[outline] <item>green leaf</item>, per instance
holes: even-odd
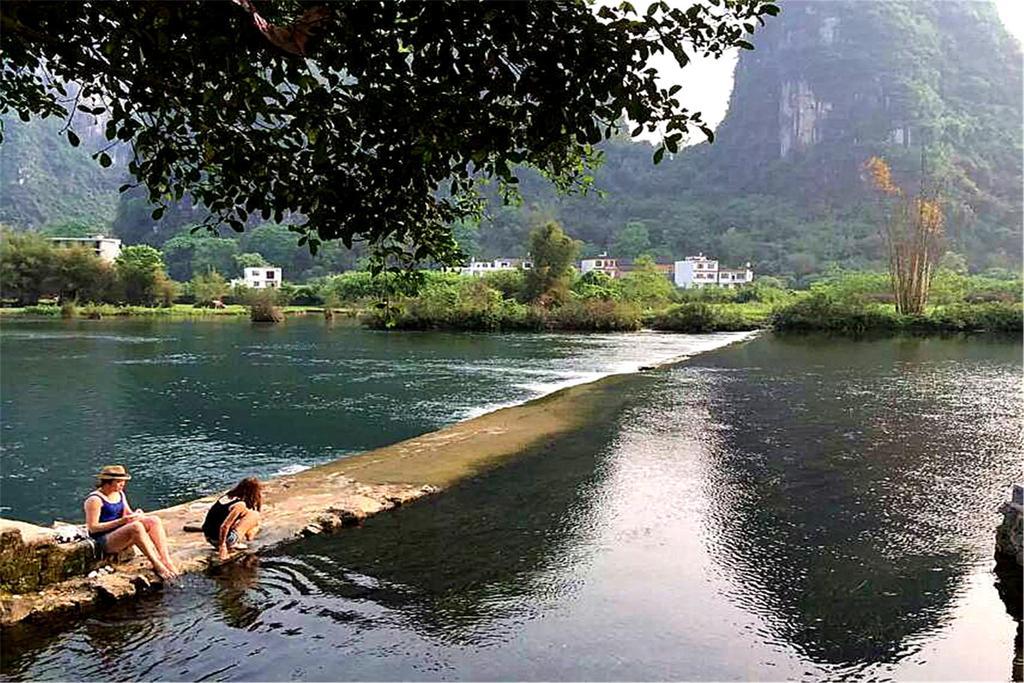
[[[105,168],[112,166],[112,160],[110,156],[105,152],[101,152],[98,158],[100,165]]]
[[[660,146],[655,150],[653,157],[653,162],[655,165],[660,164],[664,156],[666,150],[664,146]]]
[[[67,134],[68,140],[70,144],[74,147],[78,147],[80,143],[80,140],[77,134],[72,130],[68,128]]]
[[[152,220],[157,221],[161,220],[163,216],[165,211],[165,207],[161,206],[155,209],[151,214]]]

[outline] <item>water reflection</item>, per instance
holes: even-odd
[[[401,625],[448,644],[480,646],[507,638],[507,621],[527,620],[539,614],[548,599],[569,600],[589,552],[583,539],[593,531],[594,507],[603,504],[599,493],[606,472],[593,445],[613,438],[615,421],[599,419],[591,428],[535,449],[507,465],[400,512],[374,518],[352,533],[309,539],[287,549],[288,560],[299,563],[304,577],[314,582],[321,593],[358,601],[371,601],[385,608]],[[610,417],[627,394],[621,392],[605,401],[603,409]],[[343,613],[342,621],[353,621],[351,614]],[[568,566],[575,570],[567,576],[562,570]]]
[[[1024,680],[1024,620],[1024,592],[1022,588],[1024,580],[1020,566],[1012,559],[1004,557],[997,557],[995,587],[1008,613],[1016,623],[1011,670],[1011,680],[1020,681]]]
[[[714,431],[716,475],[707,479],[712,501],[710,544],[733,578],[735,601],[770,618],[773,630],[813,660],[847,666],[854,675],[862,667],[898,660],[917,650],[918,641],[945,624],[966,576],[991,553],[991,511],[1005,490],[1006,474],[1020,470],[1020,406],[1017,399],[1019,348],[1007,344],[1004,358],[969,358],[975,348],[915,339],[830,345],[819,340],[784,339],[766,355],[764,346],[748,345],[734,353],[710,356],[676,372],[680,386],[710,384],[698,408]]]
[[[269,557],[231,565],[136,605],[115,606],[97,617],[33,639],[4,636],[3,676],[15,679],[62,678],[280,679],[665,680],[896,678],[991,678],[1005,675],[1013,625],[991,586],[992,516],[1010,479],[1020,476],[1020,405],[1014,393],[1020,370],[1020,345],[960,345],[957,341],[818,344],[768,338],[709,355],[675,368],[616,383],[592,424],[439,496],[381,516],[337,536],[307,539]]]

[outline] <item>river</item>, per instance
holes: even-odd
[[[8,679],[124,678],[129,679],[621,680],[626,679],[1007,679],[1010,673],[1015,625],[994,589],[991,556],[996,510],[1011,481],[1022,479],[1021,343],[987,338],[843,340],[765,336],[698,355],[615,386],[627,394],[616,416],[558,439],[434,497],[334,536],[308,539],[206,576],[191,576],[164,592],[63,624],[10,629],[4,635],[0,672]],[[370,447],[583,378],[710,348],[712,341],[670,335],[574,336],[391,335],[289,322],[285,329],[266,331],[239,325],[86,328],[7,326],[2,330],[4,434],[26,435],[31,405],[70,409],[85,395],[91,411],[130,407],[120,442],[151,424],[164,424],[166,438],[187,442],[189,432],[225,427],[232,438],[264,473]],[[356,376],[381,369],[362,396],[391,396],[354,420],[343,402],[322,411],[298,407],[348,395],[338,375]],[[262,384],[283,397],[251,415],[229,399],[254,395]],[[53,361],[63,353],[114,366],[84,376]],[[160,342],[50,339],[65,334],[142,335]],[[40,358],[35,370],[11,370],[11,350]],[[4,506],[13,493],[8,444],[4,443]],[[188,362],[116,363],[133,354]],[[75,461],[53,459],[37,482]],[[334,372],[331,395],[312,378]],[[39,443],[21,435],[18,458]],[[130,490],[152,498],[139,475]],[[36,387],[36,375],[50,376],[45,389]],[[180,460],[186,470],[202,457]],[[407,431],[383,434],[386,424]]]

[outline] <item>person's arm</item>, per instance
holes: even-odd
[[[121,494],[124,505],[122,515],[124,517],[137,517],[142,515],[143,511],[141,508],[137,510],[133,510],[129,503],[128,499],[125,493],[122,490]]]
[[[219,531],[219,542],[218,549],[221,559],[227,558],[227,537],[230,531],[239,518],[247,508],[243,501],[231,505],[228,516],[222,524]]]
[[[106,533],[122,526],[130,520],[126,517],[122,517],[117,519],[106,522],[99,522],[99,518],[102,505],[97,496],[89,496],[84,503],[87,530],[91,534]]]

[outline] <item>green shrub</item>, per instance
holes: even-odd
[[[723,303],[736,301],[740,290],[724,287],[707,286],[705,287],[697,287],[686,289],[677,289],[674,293],[672,298],[674,302],[683,303]]]
[[[850,334],[857,334],[869,331],[891,331],[901,328],[901,321],[894,309],[887,309],[878,304],[869,304],[856,301],[856,297],[842,299],[827,290],[814,290],[811,294],[792,303],[776,308],[771,318],[771,324],[776,330],[791,331],[807,331],[816,330]]]
[[[652,327],[659,330],[700,333],[714,331],[715,315],[711,305],[703,302],[682,303],[671,307],[660,315],[656,316],[652,322]]]
[[[230,290],[229,286],[222,275],[215,270],[209,270],[203,273],[196,274],[190,283],[190,290],[196,307],[213,308],[215,301],[222,301]]]
[[[303,285],[292,285],[286,282],[285,286],[290,286],[294,288],[292,294],[290,302],[292,305],[311,306],[323,305],[325,301],[320,295],[319,288],[309,284]]]
[[[25,315],[56,316],[61,316],[61,307],[56,305],[48,304],[38,304],[36,305],[27,306],[23,308]]]
[[[282,311],[278,306],[279,291],[272,289],[263,289],[259,290],[254,290],[249,296],[250,316],[251,322],[262,323],[279,323],[284,322],[285,317]]]
[[[756,304],[712,304],[701,302],[677,304],[654,316],[650,323],[651,327],[658,330],[691,333],[703,333],[721,331],[741,331],[759,329],[767,325],[770,307]]]
[[[499,292],[504,299],[518,300],[522,299],[525,285],[525,272],[521,269],[497,271],[484,275],[482,279],[487,286]]]
[[[892,333],[905,330],[915,332],[1004,332],[1021,334],[1024,327],[1024,308],[1020,303],[1002,302],[973,304],[963,303],[932,307],[924,315],[914,316],[899,315],[893,308],[875,304],[860,304],[837,300],[823,292],[816,292],[793,303],[776,309],[771,319],[774,328],[781,331],[822,331],[844,334],[860,334],[870,332]]]
[[[383,280],[387,275],[383,274],[376,280],[368,271],[353,271],[321,279],[312,285],[321,299],[332,296],[340,302],[348,304],[358,304],[379,298],[384,294]]]
[[[937,307],[926,314],[923,319],[908,321],[908,328],[934,331],[958,331],[1014,333],[1021,334],[1024,329],[1024,308],[1018,303],[1004,303],[958,304],[942,307]]]
[[[545,326],[550,329],[581,331],[633,331],[641,328],[641,317],[639,308],[632,303],[599,299],[570,301],[559,307],[547,311]]]

